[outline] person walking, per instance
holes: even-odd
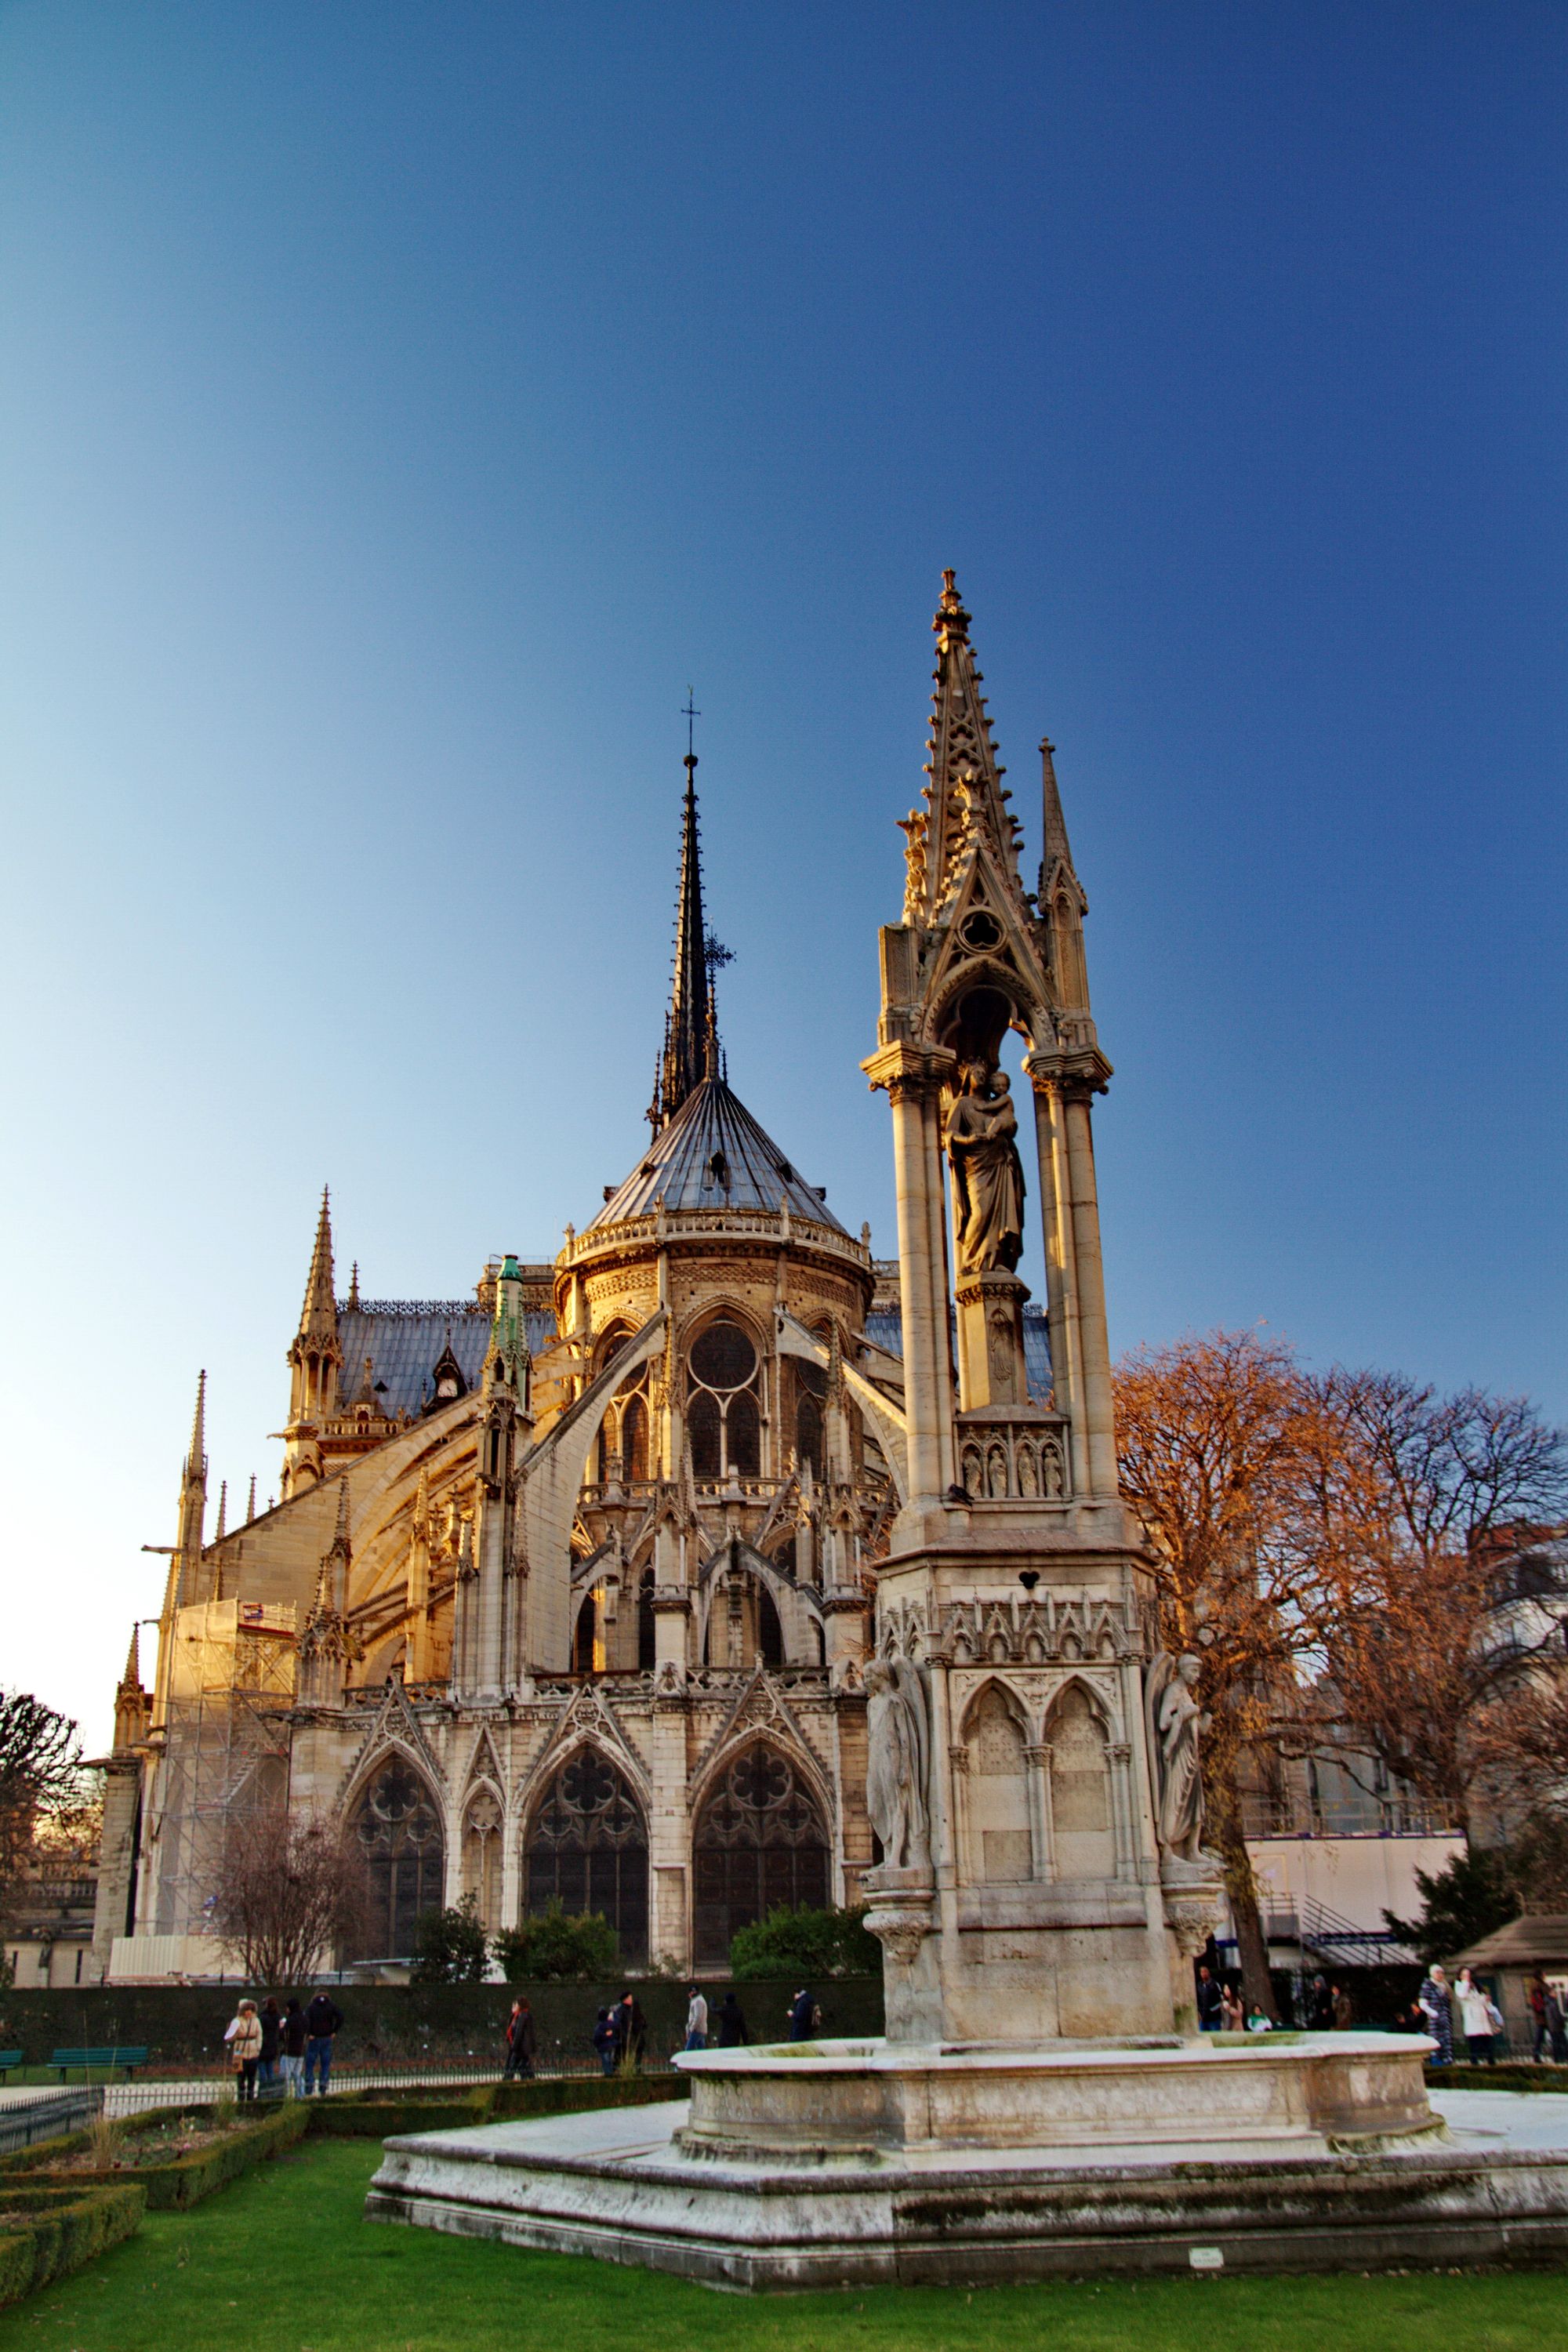
[[[686,2027],[685,2052],[705,2051],[708,2042],[709,2008],[706,1999],[696,1984],[690,1986]]]
[[[1443,1968],[1432,1963],[1419,1989],[1417,1999],[1426,2031],[1437,2045],[1427,2063],[1432,2067],[1447,2066],[1453,2059],[1453,2028],[1451,1994]]]
[[[796,1994],[789,2011],[790,2040],[795,2043],[810,2041],[820,2021],[820,2011],[808,1988],[803,1987]]]
[[[281,2019],[276,1998],[268,1995],[263,2001],[260,2011],[261,2045],[258,2057],[257,2082],[261,2095],[270,2098],[279,2084],[279,2063],[281,2043]]]
[[[1224,2002],[1221,1988],[1206,1965],[1200,1965],[1197,1972],[1196,1999],[1197,2014],[1200,2031],[1205,2032],[1219,2032],[1224,2024]]]
[[[288,1998],[281,2023],[279,2064],[285,2096],[291,2098],[300,2095],[307,2034],[303,2013],[298,1997]]]
[[[305,2010],[304,2096],[310,2096],[319,2074],[319,2095],[327,2095],[335,2037],[344,2023],[342,2013],[324,1990],[318,1990]]]
[[[1483,1988],[1476,1983],[1468,1968],[1460,1970],[1454,1996],[1459,2008],[1461,2029],[1466,2036],[1470,2062],[1476,2064],[1492,2065],[1494,2055],[1493,2007]]]
[[[647,2029],[646,2017],[632,1990],[627,1988],[616,2010],[616,2064],[629,2071],[640,2072],[646,2049]]]
[[[601,2007],[598,2011],[592,2037],[593,2047],[599,2057],[603,2074],[606,2076],[613,2073],[616,2063],[617,2048],[617,2032],[616,2024],[609,2009]]]
[[[255,2001],[243,1998],[238,2003],[236,2014],[226,2030],[224,2037],[236,2068],[237,2098],[242,2103],[252,2103],[256,2096],[256,2081],[263,2036]]]
[[[1308,2022],[1310,2031],[1329,2031],[1333,2025],[1332,2000],[1329,1986],[1321,1974],[1314,1975],[1310,1988]]]
[[[536,2027],[529,2001],[524,1998],[514,2000],[505,2033],[507,2053],[503,2080],[530,2079],[534,2075],[537,2046]]]
[[[1546,2010],[1549,1990],[1542,1971],[1538,1968],[1528,1979],[1526,1990],[1526,2000],[1531,2018],[1532,2032],[1532,2062],[1541,2064],[1548,2032]]]
[[[718,2041],[721,2048],[748,2046],[749,2035],[744,2016],[734,1990],[731,1989],[726,1992],[720,2010]]]
[[[1554,1988],[1549,1984],[1545,2013],[1552,2063],[1556,2064],[1568,2064],[1568,2013],[1565,2013],[1562,1999]]]
[[[1333,2029],[1342,2031],[1350,2029],[1354,2023],[1353,2001],[1347,1987],[1335,1985],[1331,1988]]]

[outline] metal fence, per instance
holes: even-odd
[[[333,2065],[327,2096],[377,2091],[399,2093],[420,2088],[460,2091],[492,2085],[501,2080],[502,2065],[495,2062],[472,2060],[449,2063]],[[235,2069],[223,2065],[187,2071],[174,2078],[121,2080],[90,2095],[103,2101],[105,2113],[117,2119],[163,2106],[208,2104],[235,2091]],[[534,2067],[531,2080],[598,2079],[604,2071],[596,2059],[587,2065],[574,2059],[555,2063],[545,2058]],[[668,2078],[673,2097],[683,2095],[681,2076],[667,2060],[649,2059],[639,2071],[645,2076]],[[287,2084],[258,2086],[258,2104],[277,2105],[289,2095]]]
[[[82,2128],[101,2110],[106,2096],[102,2087],[88,2085],[52,2093],[25,2090],[6,2095],[0,2103],[0,2155],[12,2153],[41,2140]]]

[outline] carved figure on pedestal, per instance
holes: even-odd
[[[1210,1859],[1201,1844],[1205,1813],[1199,1741],[1211,1718],[1202,1711],[1194,1693],[1201,1671],[1200,1660],[1194,1654],[1160,1652],[1151,1663],[1146,1682],[1146,1703],[1152,1764],[1155,1780],[1157,1828],[1161,1847],[1174,1863],[1207,1874]]]
[[[868,1813],[882,1846],[884,1864],[890,1870],[924,1869],[930,1866],[930,1826],[927,1797],[930,1741],[926,1696],[919,1672],[909,1660],[877,1658],[866,1664],[863,1682],[868,1702]]]
[[[1016,1141],[1017,1120],[1007,1076],[986,1060],[967,1063],[962,1073],[962,1089],[948,1116],[945,1139],[956,1192],[956,1255],[960,1276],[1016,1270],[1022,1253],[1026,1185]]]

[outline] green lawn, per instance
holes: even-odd
[[[1568,2273],[1273,2280],[1180,2279],[1142,2285],[1079,2284],[982,2291],[913,2289],[789,2297],[729,2296],[653,2273],[362,2221],[362,2199],[380,2153],[376,2143],[324,2139],[265,2166],[189,2213],[149,2216],[141,2237],[0,2316],[0,2352],[47,2345],[69,2352],[659,2352],[700,2341],[713,2352],[1521,2352],[1568,2345]]]

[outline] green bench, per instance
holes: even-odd
[[[96,2046],[79,2048],[57,2048],[52,2053],[48,2064],[58,2070],[62,2083],[72,2067],[89,2070],[98,2067],[110,2069],[124,2068],[127,2080],[134,2069],[144,2066],[149,2059],[149,2047]]]
[[[0,2080],[4,2080],[10,2073],[22,2067],[24,2053],[19,2050],[15,2051],[0,2051]]]

